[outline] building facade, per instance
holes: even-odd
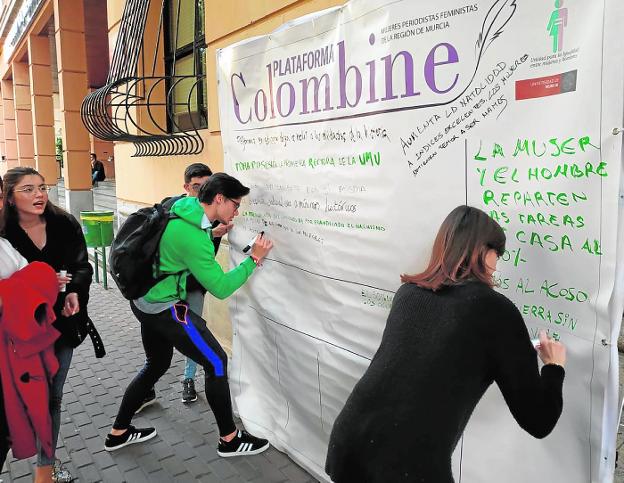
[[[2,47],[0,62],[0,89],[2,97],[0,120],[0,174],[15,166],[32,166],[39,170],[49,184],[55,186],[60,176],[65,180],[67,208],[74,214],[93,208],[89,153],[94,152],[104,160],[113,153],[113,144],[90,136],[80,120],[81,101],[91,89],[105,82],[108,69],[107,3],[95,0],[3,0],[0,9],[0,43]],[[114,177],[114,163],[109,163],[108,174]],[[54,189],[50,194],[54,198],[58,195]]]

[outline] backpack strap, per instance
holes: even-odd
[[[154,263],[156,266],[156,271],[155,269],[157,275],[156,280],[156,284],[163,280],[168,276],[173,274],[161,274],[160,269],[160,241],[154,257]],[[168,212],[168,222],[174,219],[178,219],[180,218],[176,213]]]
[[[156,281],[154,284],[154,286],[170,276],[176,276],[178,277],[176,285],[177,291],[178,296],[180,292],[180,283],[182,274],[187,270],[184,270],[173,273],[160,273],[160,243],[159,245],[154,258],[154,262],[156,265],[156,272],[158,276],[156,277]],[[181,217],[175,213],[169,212],[168,215],[168,222],[174,219],[178,219]]]

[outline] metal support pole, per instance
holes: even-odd
[[[98,258],[98,251],[96,246],[94,249],[94,254],[95,274],[95,279],[96,283],[99,283],[99,277]]]
[[[103,280],[103,285],[104,289],[107,289],[107,277],[106,256],[106,248],[104,245],[102,248],[102,260]]]

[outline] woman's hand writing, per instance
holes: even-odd
[[[555,364],[564,367],[566,360],[566,347],[561,343],[548,337],[545,330],[540,330],[539,335],[539,344],[536,348],[540,359],[546,364]]]

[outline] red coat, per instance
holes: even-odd
[[[2,380],[5,408],[11,439],[13,456],[21,460],[37,453],[36,438],[40,440],[44,451],[50,456],[55,452],[52,443],[51,419],[49,411],[49,385],[59,366],[54,353],[54,342],[61,334],[51,326],[55,318],[53,308],[58,292],[58,284],[55,272],[49,265],[41,262],[33,262],[7,279],[0,280],[0,297],[2,301],[2,316],[0,320],[0,373]]]

